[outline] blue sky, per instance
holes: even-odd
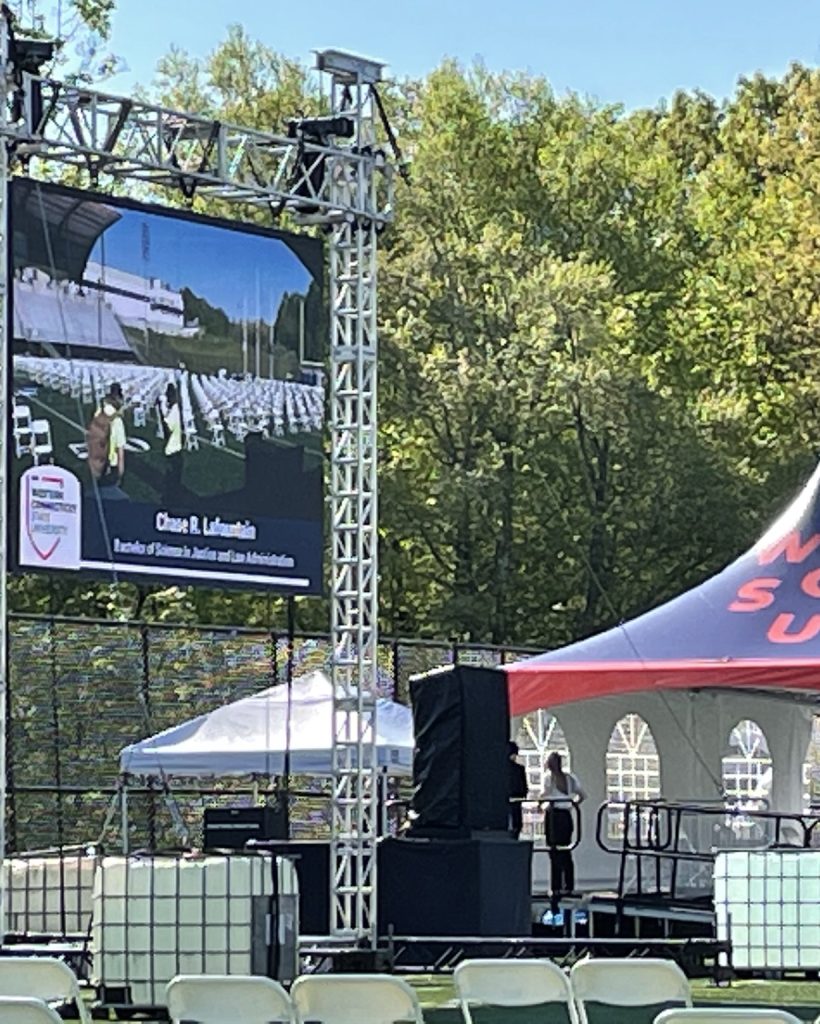
[[[157,277],[179,290],[184,286],[223,310],[234,320],[242,318],[273,320],[283,292],[305,292],[310,284],[310,274],[285,243],[277,239],[164,216],[125,209],[121,218],[107,230],[92,250],[91,259],[119,269],[150,277]]]
[[[150,84],[157,59],[174,43],[196,55],[205,55],[223,38],[228,24],[242,22],[251,35],[289,56],[310,60],[312,48],[340,47],[385,60],[395,77],[422,76],[450,55],[468,64],[478,56],[492,70],[517,69],[545,75],[559,94],[571,89],[605,102],[623,102],[627,108],[650,105],[682,88],[699,88],[720,98],[730,94],[739,76],[759,71],[780,75],[792,60],[816,65],[820,60],[820,3],[816,0],[500,0],[346,0],[313,0],[305,5],[277,0],[119,0],[114,20],[113,49],[129,63],[130,71],[107,82],[112,91],[128,92],[135,83]]]

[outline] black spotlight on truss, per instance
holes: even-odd
[[[324,153],[318,151],[312,147],[329,147],[336,138],[352,138],[355,133],[355,124],[353,118],[343,115],[293,119],[288,122],[288,137],[299,140],[297,159],[296,179],[293,190],[298,195],[304,197],[305,203],[299,205],[298,210],[303,215],[315,214],[319,209],[312,201],[320,196],[324,183],[326,174],[326,158]]]
[[[316,200],[320,198],[326,179],[326,154],[316,149],[331,147],[336,139],[353,139],[356,133],[355,119],[344,111],[352,105],[352,90],[361,87],[373,88],[381,80],[384,63],[340,50],[328,49],[316,52],[316,69],[332,76],[335,85],[341,87],[340,101],[333,115],[293,119],[288,122],[288,136],[300,142],[292,190],[306,201],[297,207],[299,213],[306,217],[320,212]]]

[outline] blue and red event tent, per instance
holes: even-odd
[[[798,496],[755,546],[712,578],[655,609],[592,638],[504,667],[508,678],[511,714],[518,715],[543,707],[553,707],[585,699],[652,690],[739,688],[820,692],[820,464]]]

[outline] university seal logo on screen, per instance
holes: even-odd
[[[29,468],[20,477],[20,563],[27,566],[67,569],[76,569],[80,567],[81,512],[81,491],[79,479],[68,470],[50,465]]]

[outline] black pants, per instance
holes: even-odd
[[[166,457],[164,489],[163,499],[165,503],[180,502],[181,482],[183,467],[183,453],[180,451]]]
[[[515,802],[510,804],[508,815],[508,830],[514,838],[518,839],[521,833],[523,825],[523,819],[522,806],[520,802]]]
[[[572,892],[575,886],[574,867],[571,850],[557,848],[569,846],[572,840],[574,829],[572,813],[567,808],[549,807],[545,815],[545,837],[550,856],[551,876],[551,907],[553,914],[559,911],[559,898],[561,894]]]
[[[120,475],[118,465],[112,465],[107,462],[105,468],[101,476],[97,480],[98,487],[111,487],[118,486],[120,479]]]

